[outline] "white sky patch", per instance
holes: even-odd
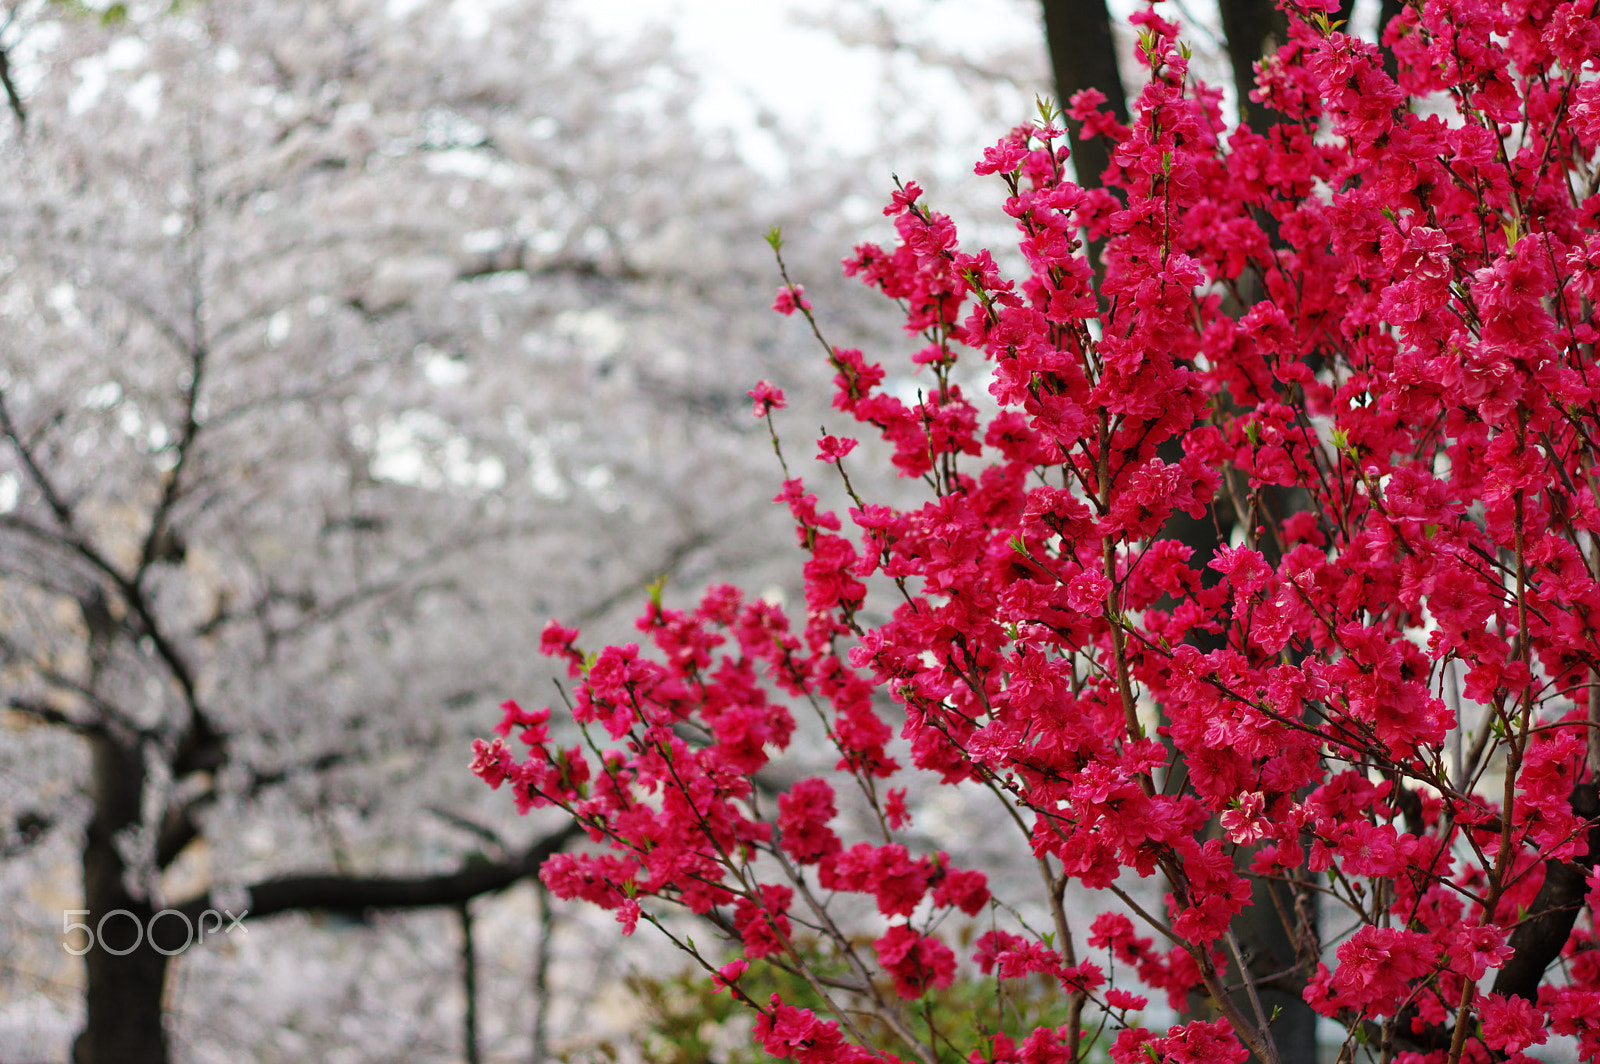
[[[74,64],[74,71],[78,78],[78,83],[68,95],[68,113],[74,116],[81,114],[97,102],[109,81],[109,76],[104,63],[100,56],[80,61]]]
[[[470,254],[487,254],[499,250],[506,242],[506,234],[503,229],[492,228],[472,231],[465,234],[461,237],[460,243],[462,250]]]
[[[107,68],[113,71],[119,71],[131,69],[143,61],[148,52],[148,46],[140,38],[129,36],[118,39],[107,48],[104,54],[104,61]]]
[[[130,437],[137,437],[142,433],[145,427],[145,421],[139,409],[133,403],[124,403],[117,418],[119,427],[124,434]]]
[[[603,512],[612,513],[620,509],[625,501],[616,487],[616,478],[611,469],[604,465],[596,465],[584,471],[579,478],[581,484],[596,504]]]
[[[815,0],[587,0],[582,9],[595,29],[625,38],[652,22],[666,27],[702,87],[692,115],[704,127],[731,130],[745,159],[764,172],[781,177],[788,169],[777,142],[763,127],[763,111],[777,118],[793,133],[816,136],[827,148],[849,155],[870,150],[885,118],[875,110],[886,78],[915,91],[919,111],[943,115],[958,140],[976,134],[991,141],[1004,130],[965,130],[974,113],[969,93],[956,79],[900,61],[890,63],[881,49],[868,45],[844,47],[832,29],[817,25],[834,13],[861,15],[863,5]],[[878,0],[886,9],[914,15],[917,37],[946,52],[981,59],[1017,46],[1036,46],[1044,63],[1043,29],[1036,0]],[[1220,21],[1214,0],[1186,0],[1164,14],[1180,22],[1182,38],[1196,48],[1196,74],[1224,90],[1224,114],[1232,121],[1237,108],[1227,57],[1220,44]],[[1129,53],[1135,33],[1127,18],[1144,5],[1138,0],[1109,0],[1131,105],[1145,74]],[[1370,40],[1375,31],[1379,0],[1357,0],[1351,28]],[[492,9],[498,0],[456,0],[456,5]],[[1014,116],[1017,122],[1031,120],[1031,108]],[[966,147],[961,148],[961,165],[969,165]]]
[[[515,178],[515,172],[511,166],[495,159],[487,152],[473,148],[451,148],[429,155],[423,164],[430,172],[461,176],[476,180],[483,180],[497,187],[508,187]]]
[[[456,0],[451,9],[451,14],[459,25],[463,35],[469,39],[480,38],[493,28],[497,9],[504,5],[496,0]]]
[[[876,123],[865,102],[873,98],[881,73],[881,60],[864,49],[843,49],[832,32],[798,27],[789,15],[809,5],[780,0],[591,0],[587,12],[593,25],[603,31],[610,27],[633,29],[653,21],[671,28],[679,51],[703,86],[694,107],[694,119],[705,127],[733,130],[748,161],[764,171],[782,173],[788,168],[775,143],[762,129],[763,110],[780,116],[798,128],[825,130],[830,146],[846,152],[864,151],[871,145]]]
[[[8,48],[14,85],[25,100],[38,88],[50,66],[48,56],[60,46],[62,35],[62,26],[55,21],[35,25]]]

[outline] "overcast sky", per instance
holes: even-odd
[[[671,26],[682,53],[702,79],[703,93],[697,115],[708,123],[738,131],[745,154],[764,168],[775,163],[757,125],[758,108],[768,108],[793,129],[820,134],[838,151],[853,155],[869,148],[877,122],[870,107],[888,70],[887,59],[874,48],[844,46],[833,31],[806,25],[802,18],[826,18],[830,12],[860,10],[864,5],[846,0],[592,0],[584,7],[598,25],[629,31],[648,19]],[[884,0],[884,7],[926,12],[920,27],[944,47],[976,55],[1033,40],[1040,31],[1030,4],[1016,0]],[[964,105],[954,85],[929,81],[927,109],[961,109]]]

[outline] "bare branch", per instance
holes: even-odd
[[[39,489],[52,513],[63,528],[73,530],[73,517],[71,509],[65,498],[39,463],[30,441],[24,440],[21,431],[12,418],[7,405],[4,391],[0,389],[0,433],[10,440],[29,475]]]
[[[267,880],[248,887],[248,917],[256,918],[288,911],[314,909],[355,914],[384,909],[409,909],[456,905],[486,894],[497,892],[536,874],[545,861],[584,833],[575,822],[541,838],[520,855],[494,863],[469,863],[454,871],[435,875],[376,877],[330,875],[289,876]],[[193,918],[215,905],[209,892],[175,907]]]
[[[9,107],[17,121],[19,130],[26,130],[27,118],[25,106],[15,85],[10,69],[9,50],[0,44],[0,86],[3,86]]]
[[[26,715],[46,724],[61,727],[80,735],[97,735],[106,734],[103,722],[82,720],[36,699],[11,697],[4,700],[6,708]]]

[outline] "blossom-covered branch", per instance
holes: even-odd
[[[854,502],[843,520],[786,467],[782,491],[805,556],[805,627],[795,632],[776,608],[722,586],[685,612],[653,600],[638,625],[646,643],[585,654],[576,631],[553,624],[543,642],[581,680],[571,710],[585,743],[556,745],[548,713],[508,705],[499,740],[479,743],[475,771],[525,807],[564,807],[606,851],[553,858],[544,875],[553,890],[616,910],[626,930],[661,900],[722,917],[748,962],[777,954],[818,971],[834,960],[856,972],[855,995],[830,1022],[788,1002],[748,1000],[769,1053],[804,1061],[945,1057],[954,1043],[932,1018],[909,1030],[894,1000],[919,1003],[963,970],[949,928],[978,917],[970,963],[995,983],[1044,975],[1075,1005],[1065,1025],[986,1029],[976,1060],[1078,1061],[1103,1030],[1114,1062],[1280,1060],[1266,1008],[1231,927],[1261,880],[1287,884],[1297,902],[1280,913],[1299,956],[1286,981],[1359,1044],[1435,1062],[1513,1058],[1556,1035],[1575,1039],[1580,1059],[1600,1059],[1599,876],[1593,871],[1600,720],[1600,382],[1593,307],[1600,298],[1600,28],[1591,5],[1429,0],[1407,6],[1383,31],[1392,61],[1311,6],[1289,5],[1289,40],[1260,67],[1256,101],[1280,116],[1269,130],[1225,126],[1218,92],[1194,81],[1174,26],[1153,7],[1135,15],[1148,80],[1127,126],[1080,93],[1065,117],[1114,145],[1102,190],[1066,181],[1065,129],[1049,110],[987,151],[977,169],[1002,185],[1026,274],[1012,279],[988,251],[969,252],[913,181],[892,194],[895,246],[860,245],[844,268],[904,307],[921,386],[915,404],[887,388],[885,366],[825,340],[840,412],[883,443],[897,473],[929,489],[922,505],[866,503],[844,473],[857,441],[825,434],[817,447]],[[1022,830],[1046,897],[998,898],[983,870],[913,845],[903,779],[987,788]],[[796,729],[789,705],[817,713],[878,838],[846,840],[834,783],[807,778],[766,809],[748,777],[787,747]],[[1176,513],[1202,520],[1228,505],[1237,532],[1207,558],[1167,531]],[[1084,939],[1060,907],[1065,881],[1104,893]],[[872,902],[872,955],[864,955],[836,913],[850,894]],[[873,692],[900,704],[909,765],[892,755]],[[855,1036],[851,1008],[894,1018],[895,1048]],[[1159,1034],[1140,1024],[1150,991],[1164,993],[1180,1020]],[[774,308],[817,324],[801,289],[786,276]],[[783,396],[765,381],[750,394],[770,425]],[[1164,885],[1158,912],[1132,886],[1150,877]],[[1103,277],[1089,269],[1084,241],[1103,239]],[[1027,924],[1028,903],[1056,916],[1048,933]],[[825,961],[796,949],[801,931],[821,942]]]

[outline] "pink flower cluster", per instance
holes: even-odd
[[[719,586],[688,612],[652,604],[638,623],[647,645],[580,652],[576,632],[553,624],[540,645],[582,679],[572,708],[589,746],[555,746],[548,715],[508,704],[500,739],[475,746],[474,771],[527,807],[561,806],[604,848],[551,859],[543,874],[553,891],[620,911],[626,925],[667,899],[717,922],[750,959],[825,949],[854,974],[854,995],[835,1023],[783,1002],[744,998],[731,965],[717,979],[758,1012],[756,1038],[780,1059],[882,1059],[848,1019],[865,1008],[914,1041],[898,1010],[958,978],[1052,978],[1075,1006],[1068,1026],[993,1038],[994,1060],[1080,1060],[1090,1046],[1079,1008],[1106,1013],[1115,1061],[1232,1062],[1273,1056],[1265,1025],[1226,992],[1230,927],[1262,877],[1320,902],[1339,938],[1290,911],[1304,1000],[1363,1040],[1382,1024],[1409,1063],[1514,1058],[1553,1035],[1575,1039],[1581,1060],[1600,1060],[1600,962],[1592,833],[1600,698],[1600,334],[1600,22],[1586,0],[1417,0],[1384,30],[1384,50],[1292,5],[1289,41],[1261,65],[1258,98],[1281,116],[1270,130],[1225,126],[1218,92],[1194,82],[1172,26],[1153,8],[1137,16],[1149,79],[1126,128],[1080,93],[1068,116],[1114,144],[1104,190],[1071,183],[1061,128],[1014,129],[977,166],[1002,184],[1026,276],[1008,279],[989,252],[970,253],[914,182],[893,193],[894,247],[858,246],[844,269],[903,305],[922,397],[914,405],[882,389],[887,371],[854,349],[831,347],[836,410],[885,442],[895,470],[929,489],[918,507],[852,501],[843,521],[797,476],[782,483],[804,558],[806,626],[797,634],[778,609]],[[1020,854],[1048,875],[1116,894],[1081,941],[1063,920],[1045,936],[992,905],[985,875],[913,844],[902,778],[987,789],[1017,826]],[[846,844],[834,785],[808,777],[771,800],[751,780],[796,734],[788,703],[814,709],[875,838]],[[1150,1034],[1131,1015],[1147,1005],[1138,988],[1164,992],[1175,1011],[1206,995],[1222,1015]],[[838,924],[833,907],[854,894],[876,914],[870,950]],[[1179,517],[1233,528],[1231,540],[1201,553],[1173,532]],[[898,702],[908,765],[891,756],[877,692]],[[941,927],[983,912],[968,969]],[[1160,876],[1163,911],[1129,905],[1130,879]],[[1575,867],[1590,880],[1584,901],[1550,901]],[[817,457],[838,468],[856,440],[824,435]],[[810,314],[799,286],[785,283],[775,309]],[[761,417],[784,404],[766,381],[750,393]],[[979,359],[992,403],[962,390]],[[1089,267],[1084,239],[1104,241],[1102,277]],[[519,762],[504,741],[514,730],[530,753]],[[1131,911],[1165,941],[1136,935]]]

